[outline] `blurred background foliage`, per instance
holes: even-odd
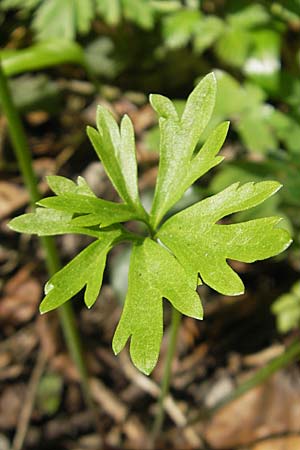
[[[10,76],[16,103],[22,113],[42,109],[55,116],[62,107],[60,75],[69,73],[65,63],[75,63],[77,77],[92,81],[97,91],[109,101],[118,96],[118,92],[130,91],[138,103],[145,104],[148,93],[157,92],[167,95],[176,101],[178,111],[182,109],[183,100],[197,81],[208,72],[215,71],[218,82],[218,96],[213,118],[202,138],[220,121],[229,119],[231,123],[229,137],[222,153],[228,159],[186,194],[184,201],[186,205],[215,192],[236,181],[277,179],[285,186],[277,196],[256,210],[239,215],[238,220],[260,215],[280,214],[284,219],[283,224],[291,230],[294,241],[287,257],[292,268],[299,272],[300,185],[300,0],[260,1],[236,0],[63,0],[1,0],[0,5],[0,18],[2,49],[0,54],[5,71]],[[279,299],[273,309],[280,331],[285,332],[299,325],[300,316],[299,285],[297,283],[289,293]],[[143,146],[150,152],[157,152],[159,145],[157,124],[148,127],[142,134]],[[43,69],[53,67],[50,72]]]

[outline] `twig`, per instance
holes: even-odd
[[[23,446],[26,436],[29,425],[32,412],[34,405],[39,381],[45,369],[46,365],[47,359],[42,347],[40,347],[38,353],[36,363],[31,375],[22,410],[19,417],[18,422],[11,449],[14,450],[22,450]]]
[[[296,338],[280,355],[274,358],[265,366],[260,369],[251,377],[243,383],[238,386],[234,391],[220,401],[212,408],[204,408],[194,417],[189,420],[187,424],[191,425],[199,421],[208,419],[214,415],[217,411],[229,403],[238,398],[253,388],[267,380],[277,371],[285,367],[292,362],[298,360],[300,357],[300,345],[299,338]]]
[[[164,407],[165,399],[168,395],[170,386],[172,363],[174,355],[176,348],[177,336],[181,318],[181,313],[172,307],[172,316],[170,328],[170,340],[168,346],[166,357],[164,373],[163,375],[158,405],[158,411],[155,417],[152,432],[152,438],[154,444],[162,429],[164,418],[165,412]]]
[[[168,394],[165,399],[163,405],[166,412],[176,426],[178,428],[182,428],[182,432],[189,445],[194,448],[199,448],[202,444],[202,439],[192,428],[187,426],[187,419],[170,394]],[[120,354],[123,370],[128,379],[142,390],[155,398],[159,398],[160,394],[160,387],[152,380],[144,375],[135,368],[130,361],[126,352]]]
[[[138,445],[138,448],[147,448],[147,434],[142,424],[136,416],[132,415],[128,417],[129,412],[127,406],[107,387],[98,379],[92,378],[90,381],[92,394],[94,399],[103,409],[109,416],[113,418],[116,423],[123,425],[124,432],[131,441]]]

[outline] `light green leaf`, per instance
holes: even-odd
[[[257,3],[254,1],[252,5],[242,7],[236,12],[227,16],[228,21],[230,25],[246,29],[249,29],[267,24],[270,19],[270,15],[264,6]]]
[[[134,204],[139,204],[138,186],[137,175],[137,165],[135,147],[134,131],[132,123],[129,116],[125,115],[122,119],[120,127],[120,144],[121,146],[119,155],[119,161],[121,169],[125,182],[130,199],[132,200]]]
[[[85,303],[89,308],[93,305],[97,298],[102,284],[103,273],[105,267],[107,254],[113,245],[114,240],[120,235],[118,231],[109,232],[103,233],[101,239],[95,241],[87,247],[62,269],[53,276],[47,283],[45,287],[45,297],[40,306],[40,312],[45,313],[58,307],[70,299],[86,286],[84,298]]]
[[[85,34],[86,33],[90,30],[91,22],[93,20],[95,12],[94,9],[94,0],[75,0],[75,6],[74,4],[76,19],[76,28],[78,29],[79,33]]]
[[[168,98],[162,95],[158,94],[151,94],[150,97],[150,101],[152,106],[155,110],[159,116],[160,118],[171,119],[178,122],[179,118],[176,109],[172,101]]]
[[[218,58],[226,64],[235,67],[242,67],[250,51],[252,42],[252,37],[250,32],[243,28],[236,26],[228,26],[227,28],[217,41],[214,47]]]
[[[47,182],[52,191],[57,195],[62,195],[70,193],[71,194],[78,194],[96,197],[84,178],[80,176],[77,179],[77,184],[73,181],[67,178],[60,176],[55,175],[51,175],[46,177]]]
[[[282,112],[278,109],[272,108],[267,118],[266,118],[270,126],[270,132],[274,132],[277,136],[286,146],[289,151],[299,155],[300,130],[299,122],[294,119],[290,116]]]
[[[153,9],[159,13],[168,13],[180,10],[182,7],[180,0],[151,0],[151,4]]]
[[[97,113],[97,125],[98,131],[90,127],[87,130],[88,135],[110,179],[120,196],[126,203],[134,205],[140,209],[137,181],[137,168],[133,127],[129,116],[124,116],[121,123],[120,130],[114,118],[110,112],[99,105]]]
[[[96,230],[91,230],[82,227],[87,225],[80,226],[80,224],[72,223],[72,214],[64,211],[60,211],[53,209],[37,208],[35,212],[21,215],[11,220],[8,225],[12,229],[18,232],[32,234],[36,234],[39,236],[49,236],[69,233],[82,234],[98,237],[101,232]]]
[[[113,349],[116,354],[123,349],[129,337],[131,337],[130,351],[133,362],[140,370],[147,374],[153,370],[158,358],[163,330],[163,320],[162,297],[167,298],[177,310],[189,316],[202,319],[203,313],[201,303],[198,295],[195,291],[196,285],[187,276],[183,268],[171,254],[158,244],[147,237],[142,244],[136,244],[133,249],[130,262],[128,291],[122,315],[113,339]]]
[[[87,195],[73,194],[66,193],[62,195],[45,198],[39,201],[37,204],[44,207],[66,212],[73,214],[77,213],[80,214],[91,214],[99,216],[99,224],[103,227],[108,226],[115,223],[122,222],[139,218],[138,214],[128,206],[124,204],[115,203],[98,198],[95,198]]]
[[[39,412],[41,412],[43,415],[52,416],[57,413],[61,404],[62,400],[62,395],[64,383],[63,376],[61,373],[52,373],[47,371],[41,378],[38,383],[37,387],[36,398],[35,402]]]
[[[192,37],[200,22],[201,24],[201,15],[200,11],[196,10],[186,9],[182,9],[172,14],[167,16],[163,21],[162,27],[162,31],[165,43],[169,48],[179,48],[185,46]]]
[[[202,18],[197,25],[195,29],[194,46],[196,52],[202,53],[205,49],[209,47],[215,42],[217,38],[221,36],[225,26],[224,22],[216,16],[207,16]]]
[[[217,70],[216,73],[218,92],[214,113],[221,117],[239,117],[240,113],[244,111],[249,105],[249,96],[247,96],[245,91],[236,79],[226,72],[225,71]]]
[[[71,180],[67,178],[60,176],[55,175],[51,175],[46,177],[47,182],[52,191],[57,195],[62,195],[66,193],[74,193],[76,190],[76,184]]]
[[[189,164],[188,174],[187,175],[185,189],[186,189],[204,174],[217,165],[224,159],[222,156],[216,156],[223,144],[225,140],[228,130],[229,126],[229,122],[223,122],[210,134],[204,144],[195,156],[191,160]]]
[[[9,85],[13,98],[14,103],[19,111],[20,113],[25,113],[42,110],[52,115],[58,112],[61,106],[61,90],[56,82],[46,75],[41,73],[32,75],[28,73],[9,80]],[[0,59],[1,57],[1,50],[0,52]]]
[[[22,8],[21,7],[26,10],[30,10],[34,8],[40,1],[41,0],[2,0],[1,2],[0,9],[6,10],[18,8]]]
[[[75,9],[73,0],[64,0],[63,2],[60,0],[48,0],[43,2],[36,12],[33,22],[33,27],[39,40],[45,40],[53,38],[60,38],[70,40],[74,39],[76,34],[75,19]]]
[[[188,97],[184,111],[182,115],[181,122],[183,128],[188,134],[189,154],[191,155],[202,133],[210,120],[215,104],[217,87],[216,80],[214,73],[211,73],[204,77]]]
[[[243,72],[256,83],[263,86],[270,85],[268,86],[273,86],[277,84],[281,70],[281,50],[282,44],[281,35],[278,30],[267,28],[263,28],[261,29],[255,29],[252,34],[252,41],[251,50],[243,67]]]
[[[180,198],[186,189],[187,183],[187,178],[189,178],[190,164],[196,145],[211,116],[215,102],[216,88],[216,81],[213,73],[210,73],[200,82],[189,96],[183,113],[180,120],[175,112],[175,109],[171,107],[170,102],[161,96],[151,96],[150,101],[160,116],[159,122],[161,135],[160,140],[160,159],[158,175],[151,215],[151,221],[154,228],[158,225],[164,215]]]
[[[119,22],[121,17],[121,13],[120,0],[96,0],[96,6],[98,11],[104,18],[106,22],[110,25],[117,25]]]
[[[227,263],[227,258],[245,262],[251,262],[277,255],[288,247],[291,241],[288,232],[276,226],[280,220],[276,217],[264,218],[238,224],[228,225],[220,225],[215,223],[230,214],[256,206],[275,193],[280,187],[280,183],[269,181],[257,183],[248,183],[240,187],[237,182],[223,191],[196,204],[179,213],[168,220],[160,229],[157,236],[173,253],[179,261],[189,272],[191,277],[199,273],[202,280],[215,290],[225,295],[238,295],[244,292],[243,282]]]
[[[23,49],[11,51],[0,51],[0,54],[4,71],[7,76],[12,76],[29,71],[43,69],[64,63],[73,63],[85,66],[85,60],[83,51],[78,43],[62,39],[58,39],[56,38],[39,43]]]
[[[282,295],[272,304],[272,311],[276,316],[277,327],[280,333],[287,333],[293,329],[298,328],[300,323],[300,283],[299,281],[294,284],[289,292]]]
[[[116,44],[111,37],[101,35],[97,38],[91,41],[85,48],[85,56],[89,70],[93,73],[94,76],[115,79],[118,74],[122,71],[123,65],[119,58],[115,57]]]
[[[269,151],[274,150],[278,148],[278,143],[274,131],[269,127],[267,122],[269,114],[268,108],[265,104],[243,115],[237,125],[237,130],[247,149],[254,152],[265,153]],[[255,130],[255,133],[252,131]]]
[[[63,395],[64,380],[62,373],[52,372],[47,371],[40,379],[37,386],[36,398],[35,402],[39,412],[47,416],[54,416],[58,411],[62,401]]]
[[[122,0],[123,12],[125,18],[132,21],[141,27],[145,29],[151,29],[154,25],[154,11],[151,4],[148,0]]]

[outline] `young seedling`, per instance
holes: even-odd
[[[179,117],[171,100],[161,95],[151,95],[150,100],[159,117],[160,133],[160,159],[158,175],[152,208],[148,215],[139,198],[136,156],[133,126],[128,116],[123,117],[119,128],[112,114],[102,107],[97,108],[97,129],[88,127],[88,135],[110,179],[123,202],[117,203],[97,198],[83,178],[79,177],[77,183],[60,176],[48,176],[49,186],[56,195],[39,201],[36,212],[17,217],[10,222],[10,227],[17,231],[45,236],[69,233],[77,233],[92,236],[95,240],[49,280],[45,287],[45,296],[40,306],[41,314],[56,308],[70,299],[85,287],[84,300],[88,308],[92,306],[98,297],[108,252],[119,243],[128,241],[132,244],[127,295],[122,315],[113,338],[113,349],[116,355],[123,349],[129,338],[131,358],[136,367],[146,374],[150,374],[157,362],[163,333],[163,299],[167,299],[178,312],[197,319],[203,319],[203,309],[196,289],[199,284],[204,283],[223,295],[238,295],[244,292],[243,282],[226,261],[230,259],[249,263],[274,256],[286,249],[291,242],[288,232],[278,226],[281,218],[269,217],[229,225],[217,223],[223,218],[233,213],[251,208],[261,203],[279,190],[281,186],[277,181],[265,181],[257,183],[233,184],[218,194],[205,199],[174,215],[164,222],[164,217],[195,181],[223,160],[217,155],[224,142],[228,128],[228,122],[221,123],[211,134],[200,150],[195,149],[200,137],[209,121],[213,111],[216,93],[216,82],[213,74],[208,74],[197,86],[189,96],[183,114]],[[122,224],[134,220],[145,222],[150,234],[146,237],[129,232]]]

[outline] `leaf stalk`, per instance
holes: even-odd
[[[154,446],[157,439],[161,432],[164,420],[165,415],[164,404],[165,400],[168,395],[170,387],[172,363],[174,358],[176,347],[177,340],[179,327],[181,319],[181,313],[172,306],[172,313],[170,329],[170,334],[169,343],[167,351],[165,363],[164,372],[161,385],[161,390],[158,402],[158,408],[153,425],[151,436],[152,445]]]
[[[19,114],[14,104],[5,74],[0,59],[0,102],[2,111],[6,117],[13,149],[25,184],[28,190],[32,207],[35,207],[35,203],[41,198],[38,188],[37,181],[33,168],[29,147],[24,128]],[[68,349],[80,375],[81,383],[84,399],[88,407],[93,410],[93,403],[89,386],[87,369],[85,364],[80,336],[75,324],[75,317],[71,305],[69,303],[62,305],[59,309],[59,316],[65,339]],[[61,266],[57,252],[54,240],[48,236],[40,237],[41,244],[44,250],[45,254],[46,265],[50,276],[59,270]]]

